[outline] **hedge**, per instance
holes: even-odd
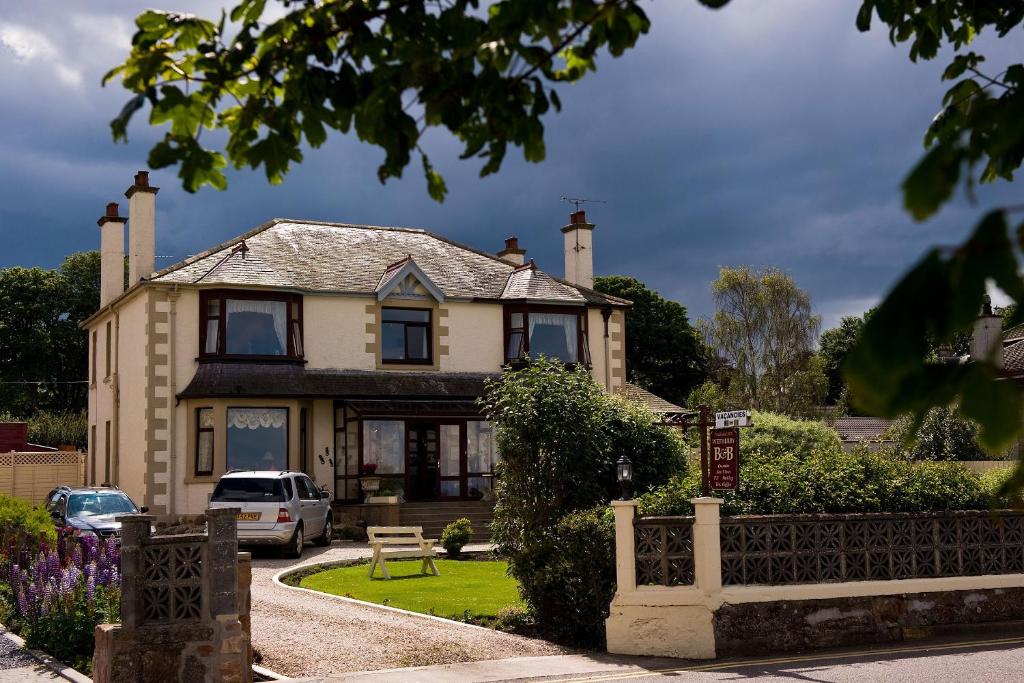
[[[771,458],[741,455],[740,486],[738,492],[723,494],[722,515],[821,513],[932,511],[960,509],[985,509],[991,505],[1004,506],[1011,502],[995,496],[1008,474],[997,472],[980,476],[956,462],[909,462],[863,451],[813,453],[805,458],[789,455]],[[694,512],[689,500],[700,493],[699,473],[694,472],[682,477],[677,477],[663,487],[637,498],[639,513],[643,515],[688,515]]]

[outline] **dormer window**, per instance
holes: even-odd
[[[590,359],[586,333],[586,309],[545,306],[505,306],[505,358],[507,363],[514,363],[528,357],[537,358],[541,356],[560,360],[567,364],[583,363],[589,365]]]
[[[302,337],[302,296],[291,294],[221,290],[201,292],[200,348],[202,357],[260,359],[300,359],[304,353]]]
[[[403,363],[426,364],[432,363],[431,324],[432,313],[430,309],[383,307],[381,311],[382,333],[381,360],[385,363]]]

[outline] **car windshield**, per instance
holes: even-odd
[[[226,478],[220,480],[213,493],[211,500],[218,502],[281,502],[285,500],[283,487],[280,479],[260,478]]]
[[[81,493],[72,493],[69,498],[67,510],[67,517],[84,517],[117,514],[131,514],[138,513],[138,510],[132,502],[123,492],[85,492]]]

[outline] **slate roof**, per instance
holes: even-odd
[[[178,394],[178,399],[193,398],[261,397],[275,398],[294,397],[321,398],[362,398],[367,399],[401,397],[407,398],[468,400],[483,395],[485,380],[499,375],[487,373],[462,373],[367,371],[356,370],[310,369],[295,364],[249,363],[202,363],[185,389]]]
[[[517,267],[494,256],[420,229],[275,219],[243,235],[159,272],[153,278],[153,282],[238,286],[260,286],[317,292],[373,294],[388,267],[410,257],[448,298],[538,298],[563,304],[628,306],[630,302],[568,283],[537,270],[528,275],[513,274]],[[244,240],[245,250],[238,248]]]
[[[688,411],[683,408],[668,401],[656,395],[633,383],[625,382],[623,393],[629,399],[645,405],[655,413],[661,415],[671,413],[684,413]]]
[[[501,295],[501,299],[512,300],[518,300],[523,299],[541,301],[552,301],[562,303],[572,303],[583,304],[588,300],[573,286],[560,282],[538,269],[531,259],[529,264],[519,267],[511,273]]]
[[[838,417],[832,425],[843,441],[856,442],[867,440],[877,440],[882,439],[884,434],[892,425],[892,421],[880,418],[866,417]]]
[[[1024,324],[1019,324],[1008,329],[1003,332],[1003,341],[1005,347],[1015,342],[1024,341]]]
[[[1024,341],[1018,341],[1005,347],[1003,351],[1003,369],[1010,372],[1019,372],[1024,371]]]

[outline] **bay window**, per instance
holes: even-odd
[[[590,361],[586,330],[586,309],[542,306],[517,306],[505,308],[505,362],[521,361],[527,357],[536,358],[542,356],[559,360],[567,364],[583,363],[588,365]]]
[[[297,359],[303,356],[301,296],[279,293],[259,293],[223,290],[202,292],[200,303],[200,341],[201,355],[207,357],[278,359]]]

